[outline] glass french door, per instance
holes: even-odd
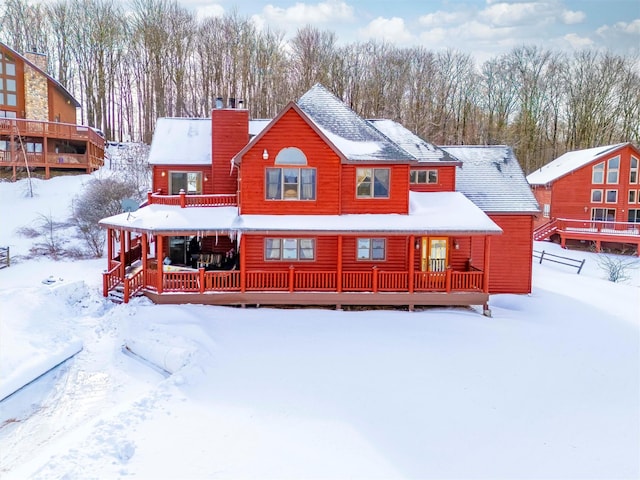
[[[421,237],[420,256],[421,261],[420,268],[422,272],[431,271],[445,271],[447,266],[448,244],[448,239],[440,237]]]

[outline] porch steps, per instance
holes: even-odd
[[[114,288],[108,292],[107,299],[113,302],[113,303],[120,304],[124,303],[124,285],[121,283]],[[135,294],[130,297],[137,297],[143,295],[140,293]]]
[[[558,230],[557,220],[553,220],[546,223],[535,229],[533,233],[533,240],[539,241],[546,240]]]

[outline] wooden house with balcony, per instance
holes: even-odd
[[[81,105],[62,85],[47,73],[47,56],[32,52],[21,55],[0,42],[0,168],[10,171],[15,181],[18,171],[25,169],[41,171],[46,179],[55,171],[75,171],[89,173],[103,165],[105,141],[100,133],[93,128],[76,124],[76,111]]]
[[[640,150],[630,142],[568,152],[528,175],[527,179],[538,201],[543,207],[543,214],[537,222],[534,240],[550,239],[559,241],[563,247],[572,244],[579,244],[595,248],[598,253],[604,248],[620,250],[634,250],[640,256]]]
[[[456,190],[456,172],[466,164],[449,152],[423,141],[395,122],[364,120],[321,85],[315,85],[296,102],[291,102],[272,121],[250,122],[247,110],[236,108],[216,108],[209,119],[159,119],[149,157],[153,170],[153,188],[146,205],[138,210],[103,219],[100,223],[108,232],[108,267],[104,275],[104,294],[120,289],[125,302],[140,291],[158,303],[196,303],[230,305],[404,305],[410,308],[426,305],[483,305],[486,311],[490,292],[509,291],[497,278],[513,274],[513,265],[492,261],[492,256],[505,254],[494,247],[505,231],[463,191]],[[520,169],[508,170],[519,175],[519,201],[527,204],[530,225],[538,207]],[[518,249],[518,262],[530,266],[519,273],[530,287],[531,248]],[[527,287],[515,285],[511,292],[530,291]],[[486,188],[500,188],[499,182]]]

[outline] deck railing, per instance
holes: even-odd
[[[591,234],[617,235],[628,236],[640,236],[640,223],[608,221],[581,220],[569,219],[557,219],[558,230],[569,232],[575,232]]]
[[[287,271],[249,271],[245,273],[244,291],[303,292],[321,291],[326,292],[443,292],[483,291],[484,273],[478,270],[468,271],[454,271],[450,269],[442,272],[414,272],[413,289],[410,290],[409,272],[397,271],[384,271],[374,268],[370,270],[342,272],[341,285],[338,285],[338,276],[336,271],[317,271],[298,270],[292,267]],[[226,271],[207,271],[199,269],[188,271],[171,271],[162,273],[162,291],[169,293],[181,292],[190,293],[200,293],[220,291],[237,292],[243,291],[242,273],[238,270]],[[154,269],[146,269],[124,278],[125,288],[132,295],[145,288],[154,291],[158,290],[158,271]],[[104,273],[104,292],[105,296],[120,283],[120,265],[116,264],[110,271]]]
[[[5,135],[13,135],[41,137],[86,141],[99,146],[104,146],[104,139],[92,128],[82,125],[54,122],[9,118],[0,118],[0,134]]]
[[[183,191],[177,195],[163,195],[160,193],[148,193],[148,204],[153,204],[175,206],[179,206],[183,208],[190,207],[217,206],[237,206],[237,196],[234,194],[188,195]]]

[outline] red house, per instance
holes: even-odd
[[[475,167],[446,150],[429,144],[394,122],[362,119],[321,85],[316,85],[298,100],[289,104],[271,121],[250,121],[247,110],[235,108],[215,108],[210,119],[159,119],[148,160],[153,168],[153,189],[146,206],[137,211],[103,219],[100,224],[108,230],[108,270],[104,275],[104,294],[120,289],[125,300],[140,291],[159,303],[334,305],[407,305],[484,305],[486,312],[490,292],[530,292],[532,225],[538,207],[511,150],[499,146],[501,166],[489,175],[494,181],[467,182],[469,193],[456,188],[458,174],[473,175]],[[518,203],[505,209],[494,192],[484,206],[474,203],[475,189],[495,190],[510,182]],[[478,148],[467,153],[480,164],[490,164],[497,153]],[[529,234],[523,247],[516,227],[521,216]],[[495,261],[509,243],[508,261]],[[514,262],[523,269],[514,275]]]
[[[613,145],[568,152],[553,161],[530,174],[527,178],[539,203],[543,206],[543,215],[537,222],[534,238],[538,240],[558,238],[564,248],[568,242],[591,243],[599,253],[603,246],[635,250],[640,254],[640,189],[639,174],[640,150],[629,142]]]

